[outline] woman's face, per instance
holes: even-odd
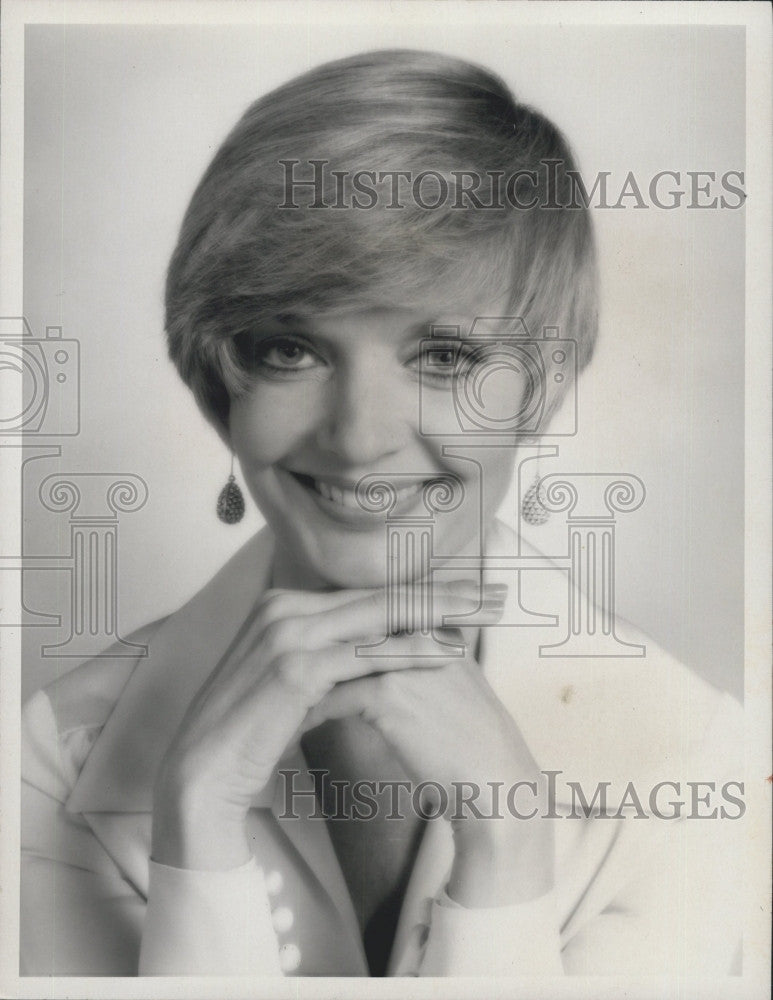
[[[434,514],[433,555],[480,555],[482,536],[509,488],[514,458],[513,442],[487,438],[488,447],[474,447],[483,442],[462,432],[454,399],[473,368],[473,343],[467,338],[475,318],[506,315],[504,302],[479,301],[467,293],[450,302],[448,296],[430,296],[420,309],[412,307],[335,312],[317,316],[311,324],[290,319],[256,333],[254,388],[231,404],[230,438],[250,491],[277,538],[277,579],[294,586],[372,587],[386,584],[386,513],[364,510],[355,496],[355,486],[363,477],[377,474],[399,491],[390,517],[430,516],[422,498],[424,485],[449,474],[461,481],[465,496],[456,509]],[[513,413],[526,387],[520,375],[493,366],[485,388],[486,413]],[[433,325],[460,327],[462,344],[455,349],[453,337],[433,336],[431,357],[422,343]],[[412,569],[399,567],[398,574],[410,577]]]

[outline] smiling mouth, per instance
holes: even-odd
[[[369,512],[357,498],[354,488],[341,486],[297,472],[291,472],[292,476],[303,486],[329,502],[340,507],[358,511],[364,513]],[[402,503],[417,495],[432,479],[418,480],[411,484],[399,489],[395,487],[396,503]],[[385,476],[385,480],[389,479]]]

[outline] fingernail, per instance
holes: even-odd
[[[493,623],[498,622],[503,617],[504,611],[503,605],[496,608],[483,608],[473,620],[473,624],[481,620],[485,621],[489,621]]]

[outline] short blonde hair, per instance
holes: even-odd
[[[483,280],[510,292],[510,314],[520,316],[535,337],[548,325],[577,341],[579,368],[590,360],[597,331],[596,259],[588,208],[560,195],[568,190],[575,167],[570,149],[558,129],[537,111],[518,103],[501,79],[481,67],[439,53],[385,49],[324,64],[274,90],[251,105],[220,147],[191,199],[166,278],[166,325],[170,355],[209,419],[227,427],[230,400],[250,388],[251,373],[238,339],[286,313],[313,314],[336,308],[388,303],[398,288],[403,302],[440,280]],[[354,175],[395,171],[431,174],[421,189],[422,205],[410,198],[400,209],[390,206],[384,182],[375,184],[376,204],[352,208]],[[445,179],[459,181],[459,171],[502,181],[498,201],[487,208],[471,197],[449,199],[428,210]],[[316,161],[325,163],[325,202],[332,206],[344,196],[344,209],[313,207],[314,191],[295,209],[298,196],[287,189],[288,171],[297,178]]]

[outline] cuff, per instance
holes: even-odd
[[[174,868],[151,861],[147,912],[144,921],[139,966],[139,975],[281,975],[277,944],[262,870],[253,859],[238,868],[225,871],[202,871]]]
[[[468,909],[451,900],[444,891],[432,904],[429,933],[420,972],[421,976],[480,976],[563,975],[558,912],[553,892],[526,903],[492,908]]]

